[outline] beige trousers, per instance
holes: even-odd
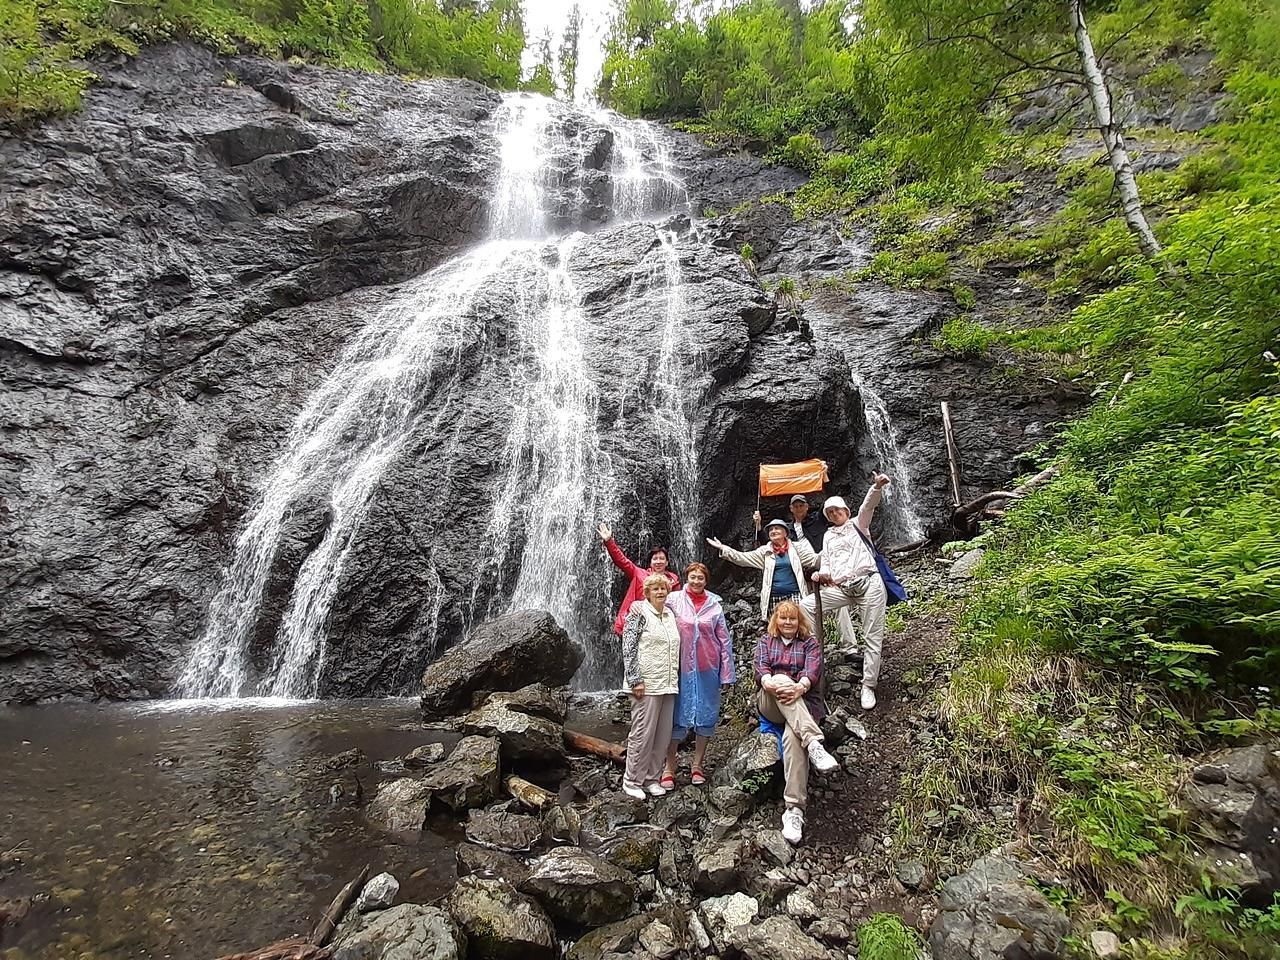
[[[658,780],[664,767],[673,727],[673,716],[676,694],[646,695],[638,699],[633,699],[630,731],[627,742],[626,763],[624,777],[624,784],[640,787]]]
[[[804,807],[807,799],[807,786],[809,766],[806,748],[813,739],[822,739],[822,732],[802,698],[790,704],[782,704],[773,695],[762,689],[758,695],[757,705],[761,715],[773,723],[784,724],[783,745],[783,762],[785,783],[784,800],[788,806]]]
[[[821,588],[824,616],[851,607],[856,607],[860,615],[861,637],[864,645],[862,685],[876,688],[880,671],[887,604],[887,593],[878,572],[873,573],[840,586],[826,586]],[[808,618],[812,620],[815,608],[815,598],[812,594],[800,603]]]

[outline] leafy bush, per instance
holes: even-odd
[[[858,956],[864,960],[918,960],[922,953],[924,946],[919,934],[905,925],[900,917],[892,914],[877,913],[858,927]]]
[[[994,332],[975,321],[957,317],[945,321],[941,331],[934,341],[934,346],[940,350],[962,356],[972,357],[982,355],[998,338]]]
[[[822,164],[825,157],[825,152],[819,140],[812,133],[801,133],[790,137],[780,153],[782,161],[800,170],[811,173],[817,170]]]

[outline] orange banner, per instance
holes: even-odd
[[[790,494],[820,492],[829,478],[826,462],[815,458],[802,462],[783,464],[760,464],[759,469],[759,492],[761,496],[772,496]]]

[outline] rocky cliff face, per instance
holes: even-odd
[[[461,80],[415,82],[215,55],[177,44],[105,69],[78,116],[0,139],[0,530],[0,700],[163,696],[201,628],[242,525],[302,408],[362,330],[390,306],[411,304],[417,278],[480,239],[489,223],[499,153],[493,126],[499,95]],[[607,455],[622,483],[616,501],[619,530],[646,530],[650,543],[680,540],[663,490],[662,424],[646,413],[666,329],[643,280],[677,262],[686,333],[680,351],[698,407],[693,421],[701,478],[699,523],[709,532],[740,526],[753,503],[756,462],[817,454],[832,462],[836,489],[864,470],[859,401],[841,352],[778,321],[772,302],[736,255],[731,229],[670,221],[671,243],[649,224],[608,225],[610,131],[582,113],[566,121],[585,161],[558,171],[548,215],[559,228],[592,231],[582,242],[547,245],[542,257],[572,279],[588,321],[584,338]],[[431,380],[411,399],[414,427],[377,484],[336,586],[322,693],[356,695],[408,690],[436,649],[455,641],[475,616],[500,608],[518,548],[487,574],[500,463],[516,418],[511,379],[524,346],[510,332],[520,313],[523,276],[517,270],[481,290],[445,347],[453,351],[448,382]],[[326,496],[291,503],[254,629],[250,657],[264,667],[296,575],[334,520]],[[748,157],[713,157],[692,141],[672,135],[668,146],[696,210],[795,186],[795,176]],[[932,374],[884,340],[884,369],[926,393]],[[602,571],[585,575],[604,625],[610,582]],[[901,334],[934,314],[901,300],[883,309],[911,317]],[[939,438],[911,433],[936,461]]]

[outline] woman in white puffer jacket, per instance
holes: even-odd
[[[628,795],[641,800],[646,796],[661,796],[667,792],[658,782],[663,770],[673,727],[673,711],[678,691],[681,643],[675,616],[665,605],[671,586],[665,575],[653,573],[643,581],[644,598],[633,603],[625,619],[622,635],[625,677],[633,696],[631,728],[628,740],[623,790]]]

